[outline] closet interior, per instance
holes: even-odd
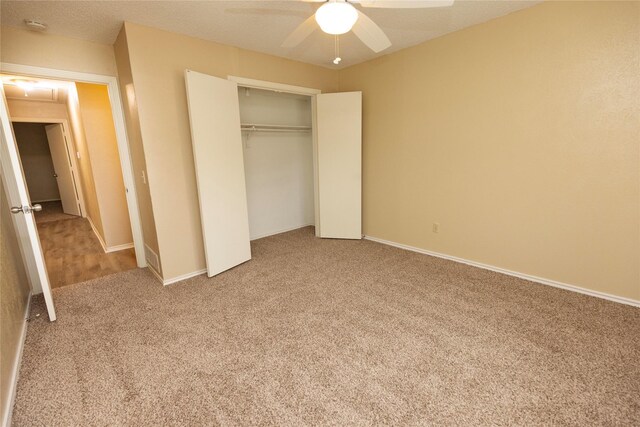
[[[312,117],[311,96],[238,86],[238,93],[249,225],[250,239],[252,240],[315,224]]]

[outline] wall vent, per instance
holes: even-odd
[[[160,273],[159,257],[158,256],[149,246],[145,244],[145,256],[148,263],[157,273]]]

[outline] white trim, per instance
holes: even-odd
[[[91,219],[91,217],[87,216],[86,218],[89,222],[94,233],[99,241],[100,244],[104,252],[107,253],[107,247],[104,241],[93,222]]]
[[[457,257],[427,250],[386,240],[366,235],[363,237],[367,240],[423,254],[453,261],[511,276],[537,283],[554,287],[587,295],[623,304],[640,307],[640,301],[628,298],[588,289],[548,279],[517,272],[494,266]]]
[[[31,199],[32,203],[44,203],[57,201],[61,201],[61,199],[51,199],[39,200],[35,200]]]
[[[147,266],[144,250],[144,242],[136,193],[129,143],[127,136],[122,102],[117,77],[113,76],[102,75],[47,68],[1,62],[0,69],[3,73],[8,73],[39,77],[44,77],[69,81],[103,84],[107,85],[114,123],[121,166],[126,192],[126,196],[138,267],[142,268]]]
[[[304,224],[286,228],[287,229],[282,229],[280,230],[259,235],[250,239],[252,241],[279,234],[291,231],[296,230],[310,226],[314,226],[314,223],[306,223],[308,224]]]
[[[162,280],[163,285],[168,285],[188,279],[197,276],[207,273],[207,269],[204,269],[197,271],[178,276],[174,277],[174,278]]]
[[[134,248],[134,243],[127,243],[125,244],[118,245],[112,246],[108,246],[105,251],[106,253],[110,253],[119,251],[127,249]]]
[[[17,349],[16,350],[16,356],[10,373],[11,381],[8,391],[6,405],[4,405],[6,411],[3,415],[2,424],[3,427],[9,427],[11,424],[13,409],[15,403],[17,387],[19,377],[20,369],[26,338],[28,322],[31,305],[32,293],[30,292],[28,296],[27,304],[25,308],[24,318]]]
[[[279,83],[252,79],[229,75],[228,76],[228,80],[236,82],[238,86],[259,89],[296,94],[312,96],[321,93],[321,90],[310,88]]]
[[[95,225],[89,216],[86,216],[86,218],[89,222],[94,233],[99,241],[102,248],[105,253],[110,253],[131,248],[135,247],[133,243],[128,243],[120,245],[107,246],[105,242],[98,231]]]
[[[318,152],[317,112],[317,97],[313,96],[311,99],[312,125],[312,155],[313,165],[314,195],[314,214],[315,236],[320,237],[321,226],[320,207],[320,198],[319,193],[320,189],[319,184],[319,175]]]
[[[67,149],[67,153],[72,163],[72,176],[77,196],[77,200],[80,205],[81,216],[86,217],[87,213],[82,186],[79,181],[81,180],[76,154],[77,152],[77,147],[71,131],[69,121],[66,119],[57,118],[27,117],[15,117],[11,116],[11,122],[48,124],[51,123],[57,123],[62,124],[64,136],[70,140],[71,147],[65,144]],[[68,152],[70,148],[72,152]]]

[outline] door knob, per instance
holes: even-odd
[[[42,211],[42,206],[39,204],[35,204],[31,206],[25,206],[11,207],[11,210],[10,208],[12,214],[24,213],[24,214],[33,212],[37,212]]]
[[[54,172],[53,177],[57,178],[58,176],[56,172],[55,174]]]

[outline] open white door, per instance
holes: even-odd
[[[249,227],[238,96],[236,83],[186,69],[185,74],[194,158],[208,277],[213,276],[251,259]]]
[[[70,151],[68,145],[63,129],[62,124],[52,124],[45,127],[55,172],[57,182],[62,204],[63,213],[79,216],[81,215],[77,193],[73,176],[71,160],[69,156]]]
[[[41,247],[34,218],[33,211],[38,205],[32,207],[29,197],[14,135],[8,113],[8,109],[2,85],[0,85],[0,92],[2,96],[0,103],[0,128],[1,140],[0,155],[2,180],[7,192],[7,197],[11,206],[1,206],[2,209],[10,209],[15,216],[15,222],[19,241],[33,292],[37,293],[41,289],[44,297],[50,321],[56,321],[56,315],[51,290]]]
[[[362,239],[361,203],[362,177],[362,92],[346,92],[316,95],[316,167],[317,203],[316,236],[327,238]]]

